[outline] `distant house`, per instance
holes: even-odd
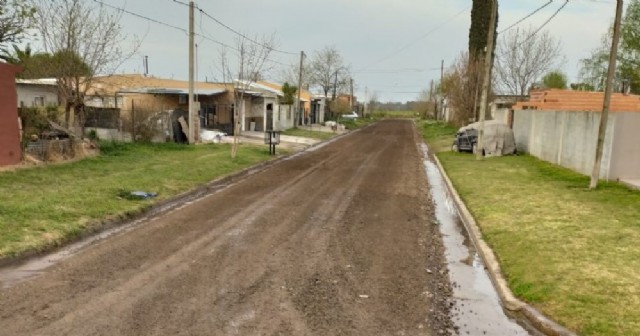
[[[21,108],[26,107],[43,107],[51,105],[59,105],[59,99],[56,79],[16,79],[17,99],[17,107]]]
[[[604,97],[603,92],[576,91],[552,89],[531,91],[529,101],[517,103],[514,107],[514,117],[513,128],[518,150],[523,151],[542,159],[574,170],[587,175],[591,173],[595,159],[596,143]],[[610,180],[619,180],[623,181],[640,179],[640,148],[637,135],[640,128],[640,96],[635,95],[613,94],[611,103],[600,178]]]
[[[181,132],[176,120],[181,116],[188,120],[188,89],[189,83],[185,81],[159,78],[134,74],[132,75],[117,75],[98,77],[93,79],[85,97],[85,106],[89,112],[87,118],[87,126],[97,128],[117,128],[120,133],[131,133],[136,131],[134,125],[153,122],[164,123],[164,127],[169,133],[160,136],[158,141],[168,137],[180,136]],[[231,84],[218,83],[196,82],[194,100],[199,103],[199,117],[198,124],[203,128],[217,129],[233,134],[233,116],[234,102]]]
[[[135,132],[135,124],[152,120],[159,124],[165,124],[165,128],[176,124],[175,119],[180,116],[188,118],[188,81],[158,78],[139,75],[114,75],[94,78],[85,97],[85,105],[88,111],[87,127],[101,129],[106,128],[118,130],[119,134]],[[273,129],[283,130],[293,126],[293,108],[282,104],[284,96],[281,85],[263,81],[243,85],[239,82],[231,83],[219,83],[199,82],[195,83],[195,100],[197,104],[200,128],[220,130],[228,134],[234,134],[235,110],[235,92],[244,91],[244,99],[238,108],[240,131],[261,131]],[[301,122],[306,123],[324,122],[324,111],[321,104],[306,90],[302,90],[300,97],[302,105]],[[166,136],[170,138],[179,135],[180,129],[170,129]]]
[[[251,108],[246,109],[245,115],[245,130],[259,131],[268,130],[283,130],[293,127],[293,123],[295,111],[293,106],[283,104],[284,93],[282,91],[282,85],[265,81],[259,81],[248,85],[236,85],[236,87],[244,87],[247,94],[251,96]],[[324,121],[324,111],[320,112],[318,107],[313,105],[318,103],[313,98],[310,92],[303,89],[300,93],[300,103],[299,124],[318,123]],[[297,95],[293,99],[297,99]]]
[[[15,74],[21,71],[19,67],[14,66],[3,63],[0,63],[0,166],[16,164],[20,163],[22,155],[20,143],[20,128],[17,110],[17,100]]]

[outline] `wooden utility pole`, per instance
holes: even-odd
[[[623,0],[617,0],[616,14],[609,61],[608,73],[605,85],[605,92],[603,106],[598,134],[594,165],[590,182],[589,189],[594,189],[597,187],[600,174],[605,139],[612,92],[612,83],[616,68],[616,61],[617,57],[621,26],[621,22],[623,7]]]
[[[195,119],[196,117],[194,111],[194,41],[194,2],[190,0],[189,7],[189,75],[188,100],[188,119],[189,123],[188,138],[189,144],[195,144]]]
[[[363,118],[364,116],[365,118],[368,113],[368,88],[369,87],[365,86],[365,95],[363,105]]]
[[[304,50],[303,52],[302,50],[300,56],[299,77],[297,95],[297,99],[294,106],[295,106],[294,121],[293,126],[294,124],[294,128],[297,127],[299,118],[300,108],[301,92],[302,88],[303,68],[303,63],[305,56]]]
[[[493,50],[496,26],[497,8],[496,4],[497,0],[491,0],[491,6],[492,8],[487,45],[485,54],[484,75],[480,111],[478,135],[476,147],[476,160],[483,160],[484,136],[484,125],[489,94],[491,86],[491,75],[493,64]]]
[[[349,98],[350,104],[350,112],[353,111],[354,111],[354,85],[353,87],[354,82],[353,78],[350,78],[350,100]]]
[[[441,100],[441,104],[440,108],[441,112],[439,112],[436,108],[436,120],[439,120],[439,114],[443,115],[442,116],[443,121],[445,116],[444,117],[445,112],[444,108],[444,95],[442,95]],[[442,60],[441,63],[441,75],[440,79],[441,95],[442,93],[442,88],[444,77],[444,60]]]

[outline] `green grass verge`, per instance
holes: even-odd
[[[414,111],[380,111],[378,110],[371,113],[371,117],[375,119],[400,118],[419,118],[419,113],[418,113]]]
[[[437,155],[464,201],[477,221],[486,240],[496,253],[510,287],[516,296],[532,304],[553,319],[582,335],[634,335],[640,330],[640,232],[640,193],[616,183],[601,183],[596,191],[587,191],[588,177],[528,156],[512,156],[476,161],[473,155],[443,151]],[[428,141],[449,138],[449,134],[436,135],[444,125],[431,124],[422,129]]]
[[[321,140],[327,140],[337,135],[334,133],[317,131],[313,131],[313,128],[309,126],[298,126],[298,128],[292,128],[282,132],[281,134],[285,135],[303,137]]]
[[[0,172],[0,258],[20,255],[25,252],[42,250],[57,245],[97,225],[103,220],[114,219],[145,208],[158,201],[166,199],[221,176],[269,159],[268,150],[262,147],[242,146],[236,159],[230,159],[230,145],[185,146],[174,144],[147,145],[103,143],[101,155],[71,163],[24,169],[8,172]],[[149,200],[127,200],[118,196],[120,192],[135,190],[157,192],[159,197]]]
[[[447,151],[451,149],[456,132],[458,128],[445,123],[431,120],[423,120],[418,123],[419,130],[424,138],[427,142],[431,151],[434,152]]]

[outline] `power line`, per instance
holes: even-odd
[[[536,9],[535,10],[508,27],[499,32],[499,34],[501,34],[507,31],[526,20],[550,5],[551,3],[552,5],[553,0],[549,0],[549,2]]]
[[[291,55],[297,55],[297,53],[279,50],[274,48],[273,47],[255,40],[243,34],[227,25],[211,15],[202,9],[198,6],[195,7],[200,11],[200,13],[209,18],[223,27],[241,37],[250,41],[251,42],[266,48],[270,49],[275,52]],[[189,4],[178,0],[173,0],[173,2],[186,6],[189,6]]]
[[[119,11],[148,21],[180,31],[188,35],[188,31],[186,29],[163,22],[134,12],[129,11],[123,8],[117,7],[106,3],[100,0],[94,0],[94,2],[117,11]],[[240,53],[240,50],[232,46],[214,39],[208,36],[201,33],[195,33],[195,35],[200,37],[203,39],[233,50]],[[286,66],[289,65],[270,59],[265,59],[274,63]],[[202,28],[200,32],[205,32]]]
[[[565,0],[565,3],[561,6],[538,28],[528,37],[522,42],[522,44],[526,43],[528,41],[536,35],[548,24],[568,5],[569,1],[570,0]]]
[[[374,65],[384,61],[394,56],[407,49],[416,43],[420,40],[429,36],[443,27],[455,19],[462,14],[468,11],[472,7],[468,7],[450,17],[442,23],[421,36],[413,40],[413,41],[397,50],[378,60],[358,70],[360,71],[365,70]]]
[[[94,0],[94,2],[98,3],[106,7],[125,13],[145,20],[181,31],[188,35],[188,31],[186,29],[171,25],[161,21],[144,16],[127,10],[123,8],[117,7],[110,5],[98,0]]]
[[[354,74],[384,74],[407,73],[419,73],[429,71],[438,71],[440,70],[439,66],[438,68],[431,68],[427,69],[417,68],[392,69],[380,69],[372,70],[354,71],[350,73]]]

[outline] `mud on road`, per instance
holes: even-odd
[[[89,246],[80,253],[57,264],[36,278],[0,290],[0,335],[445,335],[453,332],[449,313],[451,292],[442,245],[428,192],[421,154],[416,145],[420,140],[411,121],[385,121],[363,129],[317,149],[278,163],[227,188],[147,222],[130,231]]]

